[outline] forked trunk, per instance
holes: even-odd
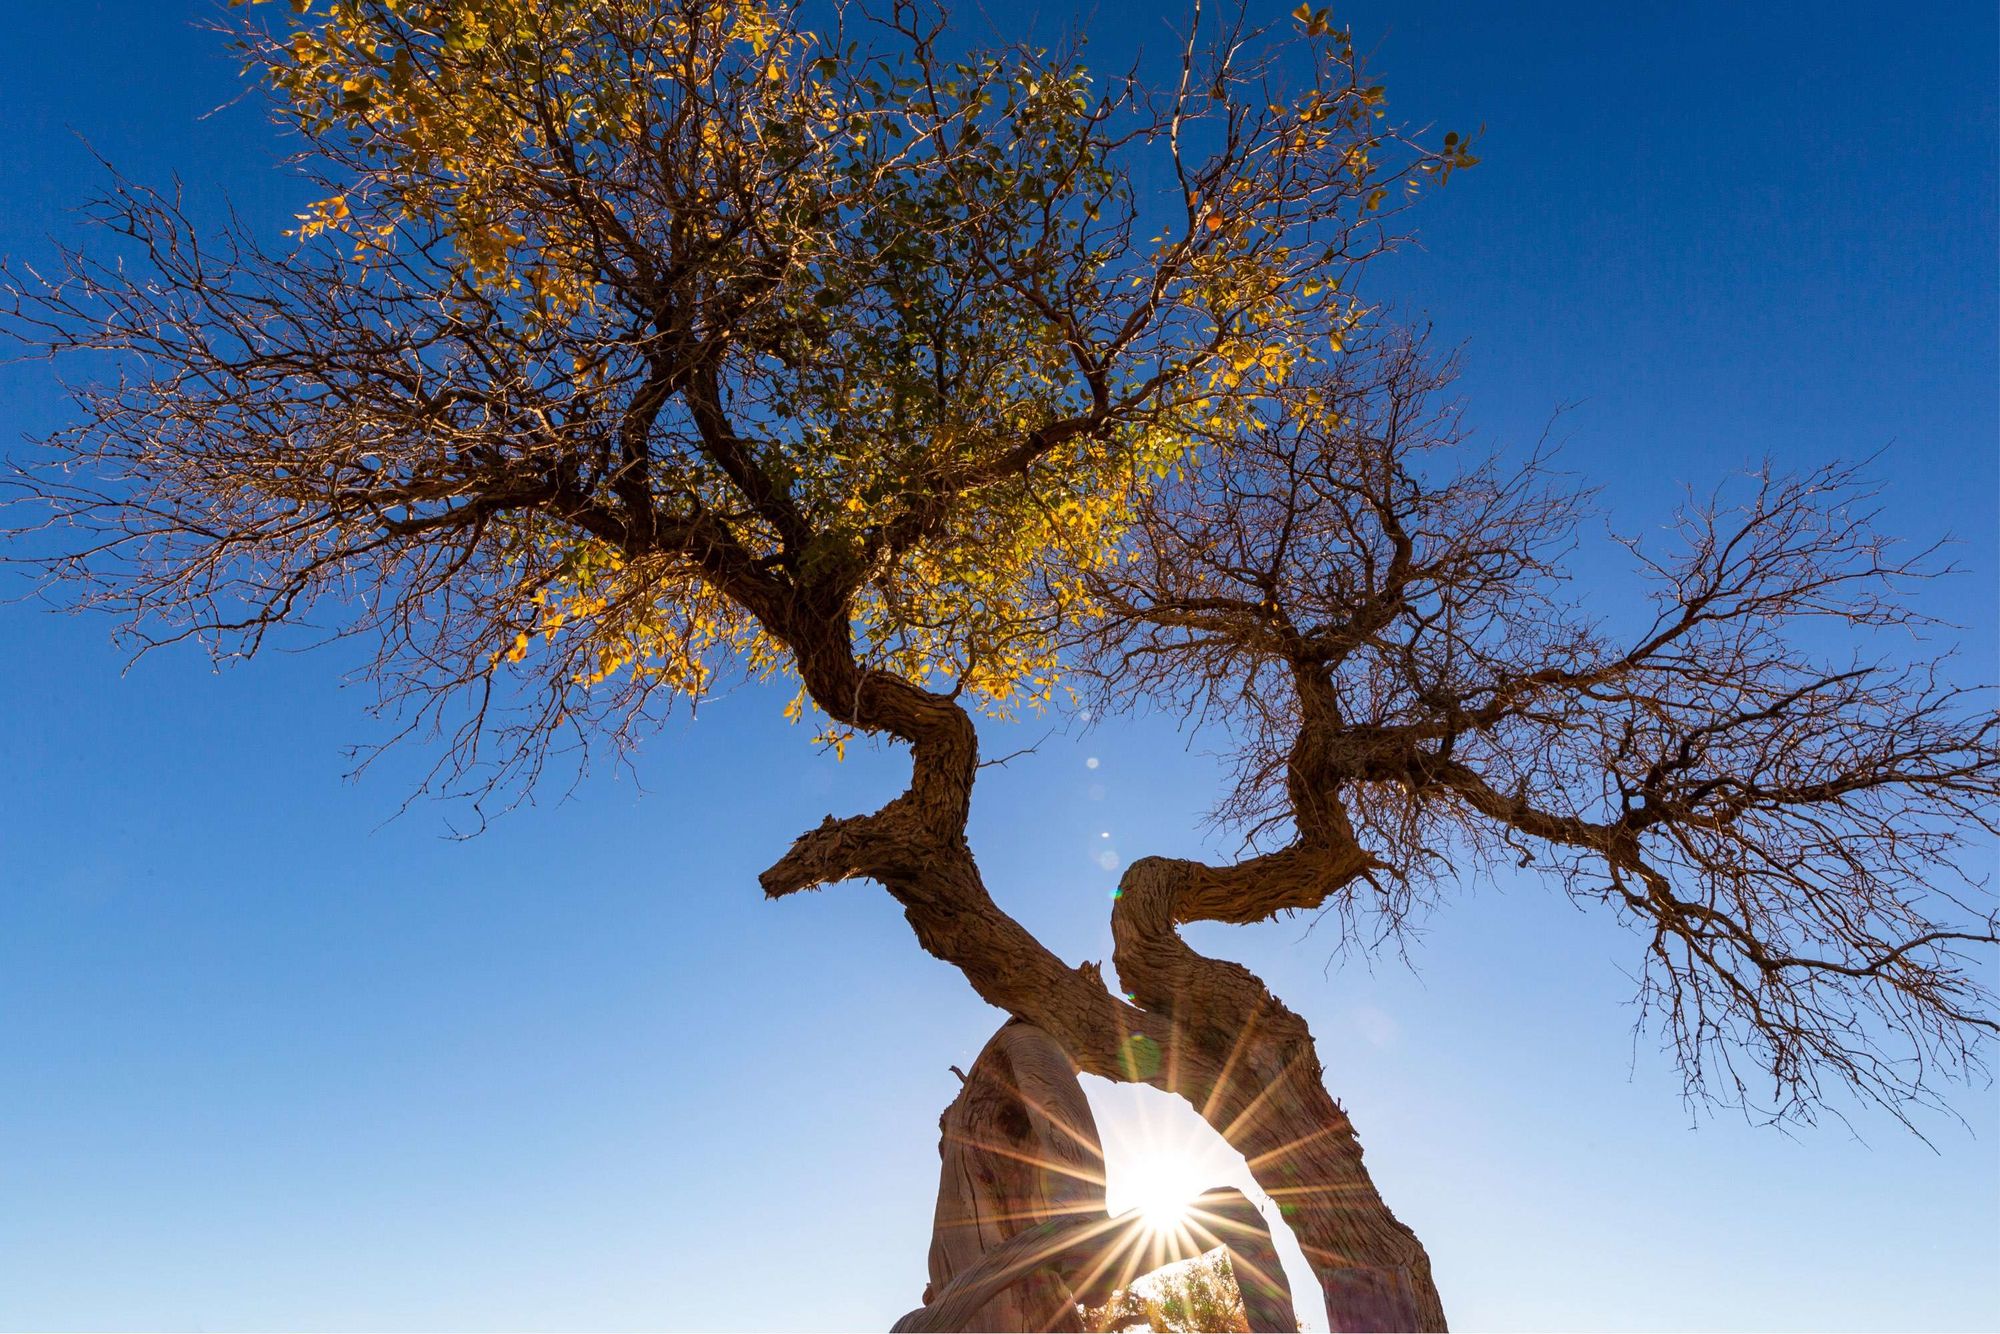
[[[976,729],[959,704],[887,673],[858,671],[842,642],[818,652],[795,640],[815,700],[839,721],[909,740],[913,763],[910,789],[872,814],[827,820],[804,835],[760,878],[768,895],[779,896],[863,875],[878,880],[897,899],[924,949],[959,968],[986,1001],[1041,1028],[1078,1067],[1107,1078],[1151,1084],[1182,1096],[1246,1156],[1255,1179],[1280,1203],[1323,1287],[1331,1330],[1444,1330],[1444,1318],[1423,1247],[1385,1206],[1364,1169],[1352,1126],[1322,1085],[1309,1028],[1243,967],[1196,954],[1178,937],[1178,926],[1195,921],[1249,922],[1320,904],[1366,870],[1369,859],[1350,840],[1304,845],[1231,869],[1146,857],[1127,868],[1112,915],[1116,966],[1130,1004],[1110,993],[1095,965],[1068,966],[991,900],[963,834],[978,754]],[[1034,1211],[1008,1207],[1004,1195],[993,1216]]]

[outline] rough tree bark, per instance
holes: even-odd
[[[1199,955],[1172,929],[1177,922],[1200,920],[1199,895],[1216,873],[1198,864],[1149,857],[1128,867],[1112,918],[1119,978],[1139,1004],[1174,1018],[1159,1084],[1186,1097],[1245,1159],[1260,1187],[1277,1202],[1324,1291],[1331,1330],[1443,1330],[1446,1324],[1426,1253],[1415,1236],[1386,1206],[1371,1180],[1351,1121],[1325,1088],[1309,1027],[1242,966]]]
[[[1444,1317],[1422,1246],[1385,1206],[1367,1174],[1352,1124],[1324,1088],[1308,1028],[1245,968],[1198,955],[1178,939],[1175,924],[1198,920],[1251,921],[1282,908],[1315,906],[1368,868],[1368,857],[1352,844],[1301,846],[1226,870],[1148,858],[1129,868],[1114,919],[1119,976],[1134,1005],[1112,995],[1095,965],[1068,966],[993,903],[963,834],[978,761],[974,724],[956,702],[894,675],[856,666],[843,634],[828,625],[823,635],[789,635],[815,700],[839,722],[896,736],[910,744],[914,765],[909,790],[873,814],[829,820],[801,837],[760,879],[772,897],[852,878],[874,878],[896,898],[925,949],[960,969],[984,1000],[1045,1030],[1083,1070],[1108,1078],[1154,1085],[1183,1097],[1247,1159],[1255,1180],[1279,1201],[1323,1288],[1331,1330],[1444,1330]]]
[[[1095,1121],[1068,1056],[1040,1029],[1013,1019],[1000,1028],[966,1073],[962,1089],[940,1119],[941,1169],[924,1301],[927,1305],[998,1246],[1039,1222],[1102,1216],[1106,1210],[1103,1156]],[[963,1327],[993,1330],[1079,1330],[1075,1295],[1056,1273],[1045,1267],[1026,1274],[994,1300],[974,1310]]]
[[[985,1046],[940,1122],[940,1183],[924,1306],[897,1321],[895,1331],[1022,1330],[1082,1330],[1077,1304],[1100,1305],[1139,1276],[1223,1246],[1231,1260],[1251,1331],[1291,1330],[1297,1324],[1289,1288],[1264,1218],[1238,1190],[1209,1191],[1194,1203],[1186,1229],[1156,1229],[1135,1213],[1112,1218],[1104,1210],[1105,1166],[1095,1123],[1071,1059],[1053,1039],[1032,1025],[1013,1018]]]

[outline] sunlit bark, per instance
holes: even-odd
[[[941,1119],[941,1178],[924,1306],[896,1322],[897,1331],[1081,1330],[1080,1307],[1104,1305],[1138,1278],[1175,1263],[1220,1249],[1228,1255],[1251,1331],[1290,1331],[1296,1327],[1289,1289],[1267,1226],[1255,1207],[1233,1188],[1207,1192],[1191,1203],[1184,1220],[1161,1226],[1135,1213],[1112,1218],[1104,1210],[1104,1162],[1089,1107],[1066,1052],[1033,1025],[1010,1019],[964,1075],[965,1086]]]

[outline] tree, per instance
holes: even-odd
[[[924,948],[957,966],[983,998],[1045,1031],[1082,1070],[1181,1094],[1242,1151],[1305,1245],[1337,1328],[1442,1328],[1424,1250],[1379,1199],[1302,1022],[1245,969],[1189,950],[1176,927],[1326,907],[1395,924],[1469,862],[1526,856],[1642,926],[1656,1002],[1698,1089],[1749,1093],[1722,1062],[1761,1062],[1784,1112],[1807,1113],[1829,1075],[1899,1104],[1976,1057],[1991,1005],[1960,954],[1995,931],[1951,856],[1995,824],[1995,725],[1987,697],[1954,690],[1936,665],[1820,664],[1800,626],[1915,627],[1895,593],[1935,563],[1893,556],[1867,523],[1854,473],[1762,479],[1746,508],[1694,507],[1678,555],[1635,552],[1660,583],[1658,623],[1620,641],[1568,605],[1558,559],[1582,500],[1540,460],[1460,466],[1442,367],[1360,304],[1356,269],[1389,243],[1400,202],[1474,160],[1455,133],[1433,149],[1392,129],[1346,35],[1309,6],[1271,32],[1196,16],[1169,85],[1089,76],[1075,51],[958,51],[941,15],[912,5],[818,14],[739,0],[333,0],[241,38],[320,184],[291,249],[274,252],[240,226],[206,233],[173,197],[119,181],[95,212],[123,249],[71,252],[52,282],[17,275],[13,331],[49,351],[114,359],[21,483],[32,520],[55,527],[57,589],[120,614],[146,645],[195,636],[232,655],[320,612],[380,645],[377,673],[405,731],[444,731],[440,780],[515,791],[566,745],[619,744],[740,675],[792,678],[835,744],[860,731],[910,748],[911,786],[887,807],[810,830],[762,877],[771,896],[867,877],[897,898]],[[964,833],[978,760],[973,711],[1005,715],[1047,699],[1065,671],[1112,703],[1166,699],[1242,741],[1242,782],[1226,808],[1278,846],[1230,867],[1142,858],[1112,910],[1120,987],[1054,956],[990,899]]]
[[[1109,1303],[1084,1311],[1084,1328],[1095,1331],[1131,1330],[1168,1331],[1245,1331],[1249,1329],[1233,1268],[1226,1255],[1202,1256],[1154,1277],[1146,1291],[1120,1290]]]

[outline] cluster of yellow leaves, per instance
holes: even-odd
[[[652,7],[636,42],[606,43],[594,15],[600,0],[319,0],[292,0],[302,18],[280,45],[252,49],[292,120],[323,146],[339,136],[354,185],[310,207],[295,232],[302,240],[333,231],[353,238],[357,261],[390,247],[402,221],[442,226],[469,282],[491,293],[521,297],[528,323],[567,320],[600,298],[590,254],[591,224],[560,201],[643,145],[662,87],[675,86],[690,98],[713,94],[740,73],[727,57],[737,49],[754,56],[773,118],[782,116],[787,66],[804,37],[786,34],[776,9],[757,0],[700,0]],[[718,178],[757,147],[717,133],[707,140]]]
[[[479,317],[520,324],[525,347],[617,322],[602,266],[606,227],[689,243],[715,286],[782,253],[781,273],[758,288],[768,339],[749,351],[763,455],[827,552],[881,551],[874,539],[917,503],[920,479],[991,460],[1037,428],[1075,413],[1086,396],[1065,337],[1002,285],[970,305],[928,275],[977,272],[988,257],[952,238],[964,217],[1012,218],[1025,239],[1071,203],[1076,230],[1099,217],[1090,183],[1116,177],[1091,129],[1099,100],[1081,71],[979,56],[940,86],[824,47],[776,0],[295,0],[290,32],[249,48],[292,120],[338,167],[338,189],[299,217],[298,237],[350,240],[358,262],[390,257],[409,227],[480,301]],[[1213,336],[1164,353],[1187,358],[1178,423],[1163,417],[1074,440],[1027,471],[975,486],[924,541],[878,557],[852,608],[862,655],[920,681],[949,678],[978,705],[1000,714],[1048,701],[1059,686],[1056,628],[1091,614],[1084,573],[1118,557],[1136,491],[1168,475],[1196,436],[1225,434],[1253,397],[1334,348],[1360,312],[1293,242],[1294,219],[1328,169],[1364,190],[1376,171],[1368,126],[1381,115],[1381,89],[1327,84],[1270,107],[1269,135],[1189,222],[1193,237],[1157,237],[1161,254],[1195,243],[1165,304],[1212,314]],[[785,671],[785,656],[742,609],[666,558],[630,567],[602,542],[554,526],[523,528],[518,553],[529,629],[512,629],[491,663],[527,661],[537,635],[579,687],[616,682],[700,698],[729,664],[762,676]],[[655,489],[725,516],[746,549],[768,552],[774,539],[694,450],[656,460]],[[534,372],[564,381],[577,402],[617,399],[622,348],[584,352]],[[1302,6],[1305,33],[1351,60],[1351,39]],[[952,173],[931,174],[918,142],[953,142]],[[1083,233],[1059,230],[1042,237],[1054,254]]]
[[[945,540],[914,553],[871,586],[856,612],[862,634],[880,661],[921,684],[938,677],[953,681],[981,710],[1002,718],[1052,701],[1062,677],[1055,632],[1093,614],[1084,572],[1116,560],[1137,492],[1166,472],[1183,451],[1183,441],[1160,430],[1112,444],[1082,443],[1068,457],[965,510],[961,524]]]
[[[590,688],[620,677],[639,691],[662,690],[696,702],[708,694],[724,670],[746,664],[755,675],[770,675],[783,659],[752,618],[685,568],[650,563],[636,568],[606,543],[545,543],[554,565],[536,564],[533,593],[523,593],[533,619],[490,661],[519,663],[528,656],[536,640],[572,673],[572,684]]]

